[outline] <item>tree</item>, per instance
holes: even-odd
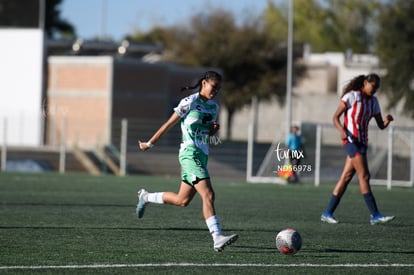
[[[325,11],[318,3],[313,0],[292,0],[294,12],[293,14],[294,36],[294,41],[301,41],[299,42],[310,44],[315,52],[324,51],[327,45],[331,44],[330,37],[325,37],[324,33],[325,31],[324,27],[327,15]],[[269,36],[279,40],[286,39],[288,27],[288,18],[287,20],[288,8],[286,2],[281,2],[278,6],[270,0],[262,16],[265,27]]]
[[[45,15],[45,31],[49,38],[56,38],[57,36],[66,37],[74,37],[76,32],[72,24],[61,18],[60,15],[59,4],[60,6],[63,0],[46,0]]]
[[[368,1],[362,0],[334,0],[336,1],[325,0],[327,7],[327,18],[325,26],[326,33],[334,39],[330,42],[336,43],[339,47],[335,49],[344,51],[351,48],[353,52],[362,53],[372,53],[374,44],[374,36],[376,25],[375,16],[380,6],[379,0],[372,0]],[[332,44],[329,46],[333,46],[336,44]],[[332,47],[331,50],[336,48]]]
[[[294,0],[294,40],[298,43],[305,43],[310,44],[315,52],[336,51],[340,51],[344,52],[348,49],[352,49],[354,52],[363,53],[371,51],[373,41],[374,19],[375,12],[378,7],[378,1],[348,0]],[[277,6],[273,2],[269,1],[268,5],[263,14],[263,21],[271,36],[279,38],[287,36],[287,23],[286,19],[287,9],[286,2],[282,2]]]
[[[174,49],[174,58],[178,63],[195,66],[217,67],[222,70],[225,78],[222,97],[222,102],[228,112],[227,132],[230,139],[232,119],[235,112],[251,102],[252,97],[256,96],[259,100],[267,100],[275,96],[280,103],[284,101],[286,90],[286,41],[279,41],[271,38],[258,20],[245,20],[242,26],[237,26],[232,14],[223,10],[214,10],[208,14],[195,16],[191,19],[190,28],[186,30],[181,30],[179,36],[179,46]]]
[[[286,76],[287,54],[286,44],[287,36],[275,37],[270,36],[267,28],[263,25],[262,20],[255,18],[246,19],[241,26],[237,25],[233,15],[225,10],[213,9],[207,14],[199,14],[191,18],[189,24],[165,29],[158,27],[146,34],[136,34],[132,37],[134,41],[160,43],[164,45],[166,59],[183,65],[221,68],[225,79],[221,96],[222,104],[228,112],[227,131],[227,138],[231,139],[231,131],[232,119],[235,112],[244,106],[250,104],[254,95],[260,100],[268,100],[275,97],[282,104],[284,100],[286,91]],[[295,76],[300,77],[304,71],[303,67],[295,65]],[[295,51],[295,57],[302,53],[300,48],[296,47],[300,51]]]
[[[414,1],[396,0],[383,6],[378,18],[379,26],[379,31],[376,38],[377,46],[377,54],[380,58],[381,66],[386,69],[386,74],[383,80],[384,91],[390,100],[389,107],[395,107],[399,102],[403,101],[403,109],[414,119],[414,50],[413,46],[414,42],[414,22],[413,18],[414,10]]]
[[[44,26],[46,34],[51,38],[56,38],[56,36],[68,36],[73,37],[75,34],[75,29],[71,24],[60,17],[60,13],[59,6],[63,0],[20,0],[16,1],[6,0],[0,0],[0,26],[23,28],[39,28],[43,18],[39,17],[43,15],[43,8],[42,3],[46,4],[44,12],[45,16],[44,21]]]

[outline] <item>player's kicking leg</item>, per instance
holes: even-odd
[[[147,200],[148,194],[148,192],[144,189],[142,189],[138,191],[138,201],[137,205],[136,212],[138,218],[142,218],[143,217],[146,205],[148,202],[148,198]]]
[[[225,236],[221,235],[216,237],[214,240],[214,250],[218,252],[222,252],[226,246],[233,244],[238,238],[240,236],[237,234],[231,234],[233,235]]]

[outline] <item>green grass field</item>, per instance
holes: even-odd
[[[350,186],[335,214],[341,223],[337,225],[322,224],[319,219],[331,193],[333,183],[324,183],[318,188],[306,183],[295,185],[249,184],[242,181],[214,180],[213,184],[216,192],[216,206],[225,234],[240,233],[240,239],[221,253],[213,251],[211,238],[201,214],[201,200],[197,196],[186,209],[165,205],[149,205],[142,220],[137,219],[135,213],[137,188],[144,187],[151,191],[177,191],[179,179],[173,178],[129,176],[124,178],[111,176],[92,176],[80,174],[51,174],[0,173],[0,274],[143,274],[147,273],[160,274],[375,274],[414,274],[414,190],[410,188],[394,188],[388,192],[384,187],[374,186],[373,191],[380,209],[383,213],[396,215],[397,219],[390,224],[371,226],[367,209],[355,183]],[[302,249],[294,256],[281,255],[275,248],[275,232],[287,227],[297,228],[303,239]]]

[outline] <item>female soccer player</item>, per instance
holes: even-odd
[[[341,199],[349,183],[356,172],[358,176],[360,191],[363,196],[370,213],[370,221],[371,225],[388,222],[396,218],[393,216],[386,216],[380,213],[378,209],[369,183],[370,177],[367,160],[368,125],[371,118],[374,117],[377,124],[380,129],[385,129],[393,120],[393,116],[389,115],[383,120],[379,104],[375,94],[380,86],[380,79],[378,75],[373,74],[367,75],[360,75],[352,79],[344,88],[341,101],[333,117],[333,121],[340,134],[342,140],[347,154],[346,160],[341,177],[334,188],[330,200],[326,209],[321,216],[321,221],[333,224],[338,223],[333,214]],[[339,120],[343,113],[344,120],[343,126]]]
[[[215,210],[214,201],[215,196],[207,167],[210,136],[214,135],[219,129],[219,125],[217,121],[219,106],[213,99],[221,89],[221,83],[222,79],[221,75],[213,71],[207,71],[199,80],[194,87],[186,87],[182,90],[191,90],[198,89],[197,92],[181,100],[171,116],[147,142],[138,141],[141,151],[145,151],[153,147],[158,140],[179,121],[181,122],[182,138],[179,153],[179,159],[181,167],[181,184],[178,193],[170,192],[162,192],[150,193],[143,189],[138,192],[137,214],[139,219],[143,217],[146,204],[150,203],[175,205],[185,207],[190,203],[196,193],[199,194],[202,200],[202,212],[208,228],[213,238],[214,243],[213,248],[217,251],[222,251],[224,247],[233,243],[238,239],[238,235],[223,236],[221,226]]]

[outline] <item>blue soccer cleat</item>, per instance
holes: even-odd
[[[324,222],[331,224],[336,224],[340,222],[336,219],[334,217],[331,213],[325,212],[323,212],[321,216],[321,221]]]
[[[380,213],[378,213],[378,214],[370,216],[370,221],[371,225],[381,224],[389,222],[396,218],[394,217],[396,216],[386,216]]]

